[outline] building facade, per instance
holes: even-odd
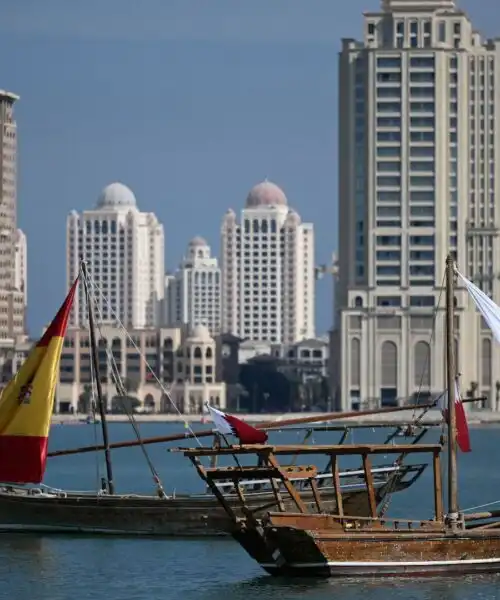
[[[153,213],[140,212],[133,192],[123,184],[113,183],[104,188],[99,197],[95,208],[79,214],[74,210],[67,219],[67,289],[78,275],[82,256],[86,260],[91,280],[95,284],[98,321],[114,325],[118,320],[128,327],[138,328],[153,327],[159,323],[161,302],[164,294],[164,236],[163,227]],[[88,318],[83,286],[79,286],[79,291],[75,301],[71,322],[73,326],[83,326]]]
[[[278,186],[266,180],[253,188],[249,194],[238,224],[234,210],[229,210],[224,217],[221,232],[222,250],[222,331],[247,339],[277,343],[293,343],[301,339],[314,337],[314,239],[313,224],[302,223],[299,214],[288,207],[286,195]]]
[[[335,382],[341,410],[368,404],[396,404],[412,396],[439,393],[445,388],[443,279],[446,255],[452,253],[460,270],[499,303],[500,299],[500,248],[498,202],[500,195],[500,178],[494,173],[500,150],[500,41],[482,40],[467,16],[453,0],[383,0],[380,12],[365,13],[363,41],[344,40],[340,60],[339,85],[340,92],[339,257],[336,285],[337,330],[334,334]],[[475,388],[488,397],[490,407],[495,405],[496,374],[500,371],[500,353],[462,288],[455,295],[456,348],[462,389]]]
[[[108,410],[113,412],[120,409],[113,372],[117,372],[129,396],[138,400],[137,406],[152,412],[176,412],[174,404],[181,413],[202,414],[204,403],[226,408],[226,384],[217,381],[216,346],[206,327],[198,326],[186,334],[179,328],[132,329],[128,334],[123,328],[104,326],[99,330],[98,353],[99,374]],[[57,411],[87,413],[90,407],[90,389],[93,378],[91,360],[89,335],[87,330],[70,328],[66,336],[61,360],[60,377],[57,392]],[[164,392],[158,381],[168,390],[170,399]]]
[[[210,247],[202,237],[195,237],[189,244],[186,255],[177,271],[173,274],[165,276],[165,285],[163,319],[166,326],[177,326],[186,325],[191,328],[200,325],[206,326],[213,337],[220,333],[221,325],[221,272],[216,258],[211,257]]]
[[[14,114],[14,104],[20,97],[8,91],[0,90],[0,146],[1,150],[0,171],[0,195],[2,208],[0,214],[0,339],[14,339],[25,332],[25,299],[23,291],[16,286],[16,252],[17,230],[17,126]]]

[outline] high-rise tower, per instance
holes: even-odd
[[[97,295],[99,310],[98,318],[107,323],[116,323],[116,317],[125,325],[134,328],[155,327],[160,320],[160,306],[164,291],[164,237],[163,228],[154,214],[139,212],[133,192],[123,184],[114,183],[109,185],[101,192],[95,208],[79,214],[73,210],[67,221],[67,282],[69,287],[78,274],[82,256],[87,261],[90,275],[101,293]],[[79,296],[75,298],[72,325],[83,326],[86,322],[86,311],[83,294],[83,286],[79,286]]]
[[[340,109],[339,266],[336,305],[339,312],[336,354],[337,381],[344,410],[365,400],[385,404],[396,404],[413,395],[436,393],[444,390],[444,320],[437,308],[441,293],[446,254],[451,251],[464,273],[500,302],[500,179],[495,169],[500,151],[500,40],[485,41],[474,29],[467,15],[451,0],[383,0],[380,12],[365,13],[363,41],[345,39],[340,57],[339,90]],[[494,400],[494,373],[500,369],[500,353],[478,317],[469,308],[465,291],[456,291],[456,324],[458,360],[464,389],[476,388]]]
[[[8,91],[0,90],[0,146],[1,150],[0,159],[0,339],[11,339],[24,333],[24,324],[25,302],[24,291],[15,286],[18,282],[16,275],[17,212],[17,127],[14,115],[14,104],[20,97]]]
[[[247,198],[246,205],[241,214],[241,224],[237,224],[235,212],[230,209],[225,215],[222,226],[222,331],[256,341],[267,341],[275,343],[293,343],[300,340],[314,337],[314,233],[312,223],[302,223],[299,214],[289,207],[285,193],[277,186],[267,180],[253,187]]]

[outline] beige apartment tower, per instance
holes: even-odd
[[[0,188],[0,339],[12,339],[24,333],[24,323],[25,303],[24,292],[16,274],[16,248],[18,235],[17,226],[17,127],[14,115],[14,104],[20,97],[12,93],[0,90]]]
[[[460,271],[500,303],[500,249],[499,226],[500,176],[495,168],[500,151],[499,119],[500,101],[500,41],[485,41],[474,29],[467,15],[451,0],[384,0],[378,13],[365,13],[363,41],[343,40],[339,73],[340,113],[339,258],[336,288],[336,329],[333,336],[334,387],[342,409],[360,406],[400,404],[419,393],[422,399],[445,390],[444,353],[444,294],[442,290],[446,254],[454,254]],[[500,393],[500,352],[463,289],[456,290],[456,346],[463,394],[488,396],[487,406],[496,407]]]

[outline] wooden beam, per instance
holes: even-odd
[[[323,512],[320,493],[316,479],[311,478],[309,482],[310,484],[314,499],[317,507],[318,513],[322,513]]]
[[[368,495],[368,499],[369,511],[372,518],[377,518],[377,505],[374,486],[373,475],[371,469],[371,462],[369,456],[365,453],[362,458],[365,477],[367,488]]]
[[[170,451],[183,452],[185,456],[211,456],[215,454],[224,455],[252,454],[259,453],[265,454],[272,453],[275,455],[312,454],[329,454],[348,455],[384,454],[398,454],[405,453],[409,454],[424,453],[429,453],[433,454],[442,450],[442,446],[438,444],[421,444],[417,445],[411,444],[387,445],[382,444],[376,445],[285,445],[275,446],[254,444],[256,445],[237,445],[221,448],[217,450],[210,447],[192,448],[188,449],[184,448],[175,448]]]
[[[267,458],[268,463],[278,471],[280,471],[283,484],[287,490],[291,498],[301,513],[308,513],[307,508],[301,497],[299,493],[294,486],[290,481],[285,473],[281,472],[280,467],[274,455],[270,454]]]
[[[343,499],[340,482],[340,477],[338,459],[338,457],[335,453],[331,458],[331,463],[333,479],[334,484],[335,488],[336,501],[337,505],[337,511],[338,515],[342,517],[344,514]]]
[[[205,473],[207,478],[216,479],[233,479],[240,480],[245,478],[251,480],[265,478],[280,478],[284,474],[291,479],[308,479],[316,477],[318,473],[317,467],[313,465],[305,466],[280,466],[278,472],[274,467],[264,466],[222,467],[214,468],[206,468]]]
[[[434,453],[433,458],[434,491],[435,515],[436,521],[443,522],[444,514],[443,504],[442,487],[441,462],[439,453]]]

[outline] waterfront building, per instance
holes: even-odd
[[[159,323],[161,302],[164,294],[164,228],[153,213],[139,211],[134,193],[122,183],[112,183],[103,189],[94,208],[80,214],[73,210],[67,220],[67,282],[68,290],[78,273],[82,256],[87,261],[90,277],[100,291],[96,292],[98,321],[114,325],[118,318],[124,325],[134,328],[154,327]],[[87,320],[83,286],[79,286],[79,292],[75,300],[71,324],[75,326],[83,326]]]
[[[23,279],[18,277],[18,272],[16,263],[18,238],[17,219],[17,125],[14,113],[14,103],[19,100],[19,96],[8,91],[0,90],[0,150],[2,159],[0,161],[0,198],[2,206],[0,213],[0,289],[0,340],[13,340],[24,333],[25,327],[25,315],[26,297],[25,292],[22,288]]]
[[[165,276],[165,284],[163,322],[165,326],[178,326],[185,325],[192,328],[198,325],[205,325],[212,336],[219,335],[221,327],[221,274],[217,259],[211,256],[210,247],[202,237],[195,237],[190,242],[185,256],[176,272]]]
[[[444,297],[442,289],[446,255],[451,251],[463,273],[499,303],[500,299],[500,252],[499,219],[500,179],[495,168],[500,150],[500,40],[484,40],[466,15],[453,0],[382,0],[380,11],[364,13],[363,40],[343,39],[339,63],[339,257],[336,281],[336,324],[332,352],[335,362],[334,385],[341,409],[348,410],[364,405],[398,404],[413,396],[422,399],[442,391],[445,387],[444,354]],[[456,349],[463,393],[479,393],[488,397],[488,404],[494,408],[499,387],[500,349],[468,300],[465,290],[458,288],[455,296]]]
[[[188,331],[182,328],[165,328],[131,329],[128,333],[121,328],[105,325],[100,328],[98,344],[99,374],[108,411],[120,412],[121,408],[113,378],[111,366],[114,362],[129,397],[133,399],[135,408],[148,412],[176,412],[172,402],[182,414],[201,414],[205,403],[226,408],[226,385],[217,380],[217,358],[215,341],[210,335],[206,327],[199,325]],[[56,412],[88,412],[90,407],[92,375],[89,333],[86,329],[70,328],[67,333],[61,358],[60,377],[57,393]],[[158,382],[169,392],[171,402]]]
[[[298,213],[289,207],[285,193],[275,184],[267,180],[253,187],[248,196],[239,223],[233,210],[229,209],[223,220],[221,232],[222,304],[222,332],[257,341],[292,344],[300,340],[314,337],[314,308],[315,294],[314,263],[314,232],[312,223],[303,223]]]

